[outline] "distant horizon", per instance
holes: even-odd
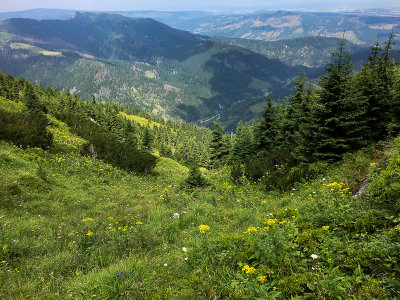
[[[161,10],[157,9],[144,9],[128,10],[130,9],[122,10],[118,9],[114,10],[94,9],[83,9],[61,8],[36,8],[17,10],[0,10],[0,13],[18,13],[43,10],[56,11],[86,12],[104,13],[111,12],[109,13],[128,12],[200,12],[220,14],[248,14],[252,13],[273,12],[279,11],[300,12],[317,12],[324,13],[322,12],[343,13],[372,12],[376,13],[389,14],[400,14],[400,8],[394,7],[396,8],[381,8],[337,9],[303,9],[305,8],[289,9],[285,8],[279,9],[241,9],[226,9],[222,10],[210,9],[192,9],[194,10],[184,9],[180,10],[176,9],[165,9]]]
[[[328,12],[359,11],[370,10],[377,11],[381,10],[400,11],[400,4],[398,0],[385,0],[380,2],[378,7],[376,7],[376,1],[368,0],[356,0],[349,2],[346,0],[327,0],[323,1],[315,0],[302,0],[304,1],[290,0],[270,1],[266,3],[262,0],[248,0],[245,6],[241,0],[221,0],[217,2],[208,0],[204,0],[200,2],[191,0],[173,0],[167,3],[160,0],[150,0],[146,2],[131,0],[115,0],[112,3],[104,0],[69,0],[68,2],[56,0],[36,0],[33,4],[31,0],[16,0],[3,3],[0,9],[2,13],[44,9],[55,10],[90,11],[106,12],[109,11],[200,11],[222,13],[269,11],[283,10],[288,11],[305,11]]]

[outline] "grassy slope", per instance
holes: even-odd
[[[114,299],[120,298],[199,299],[218,297],[241,298],[249,291],[241,270],[243,265],[250,262],[250,247],[253,235],[244,233],[251,226],[263,228],[266,218],[274,218],[290,221],[302,230],[295,242],[310,247],[302,249],[301,255],[309,276],[317,281],[336,266],[342,260],[338,249],[349,248],[358,241],[364,228],[342,236],[350,212],[349,205],[356,207],[360,205],[342,184],[337,183],[342,177],[342,166],[332,168],[329,174],[310,182],[298,183],[290,193],[264,193],[260,183],[246,181],[239,187],[231,184],[227,171],[205,172],[211,186],[189,192],[178,187],[189,171],[173,160],[161,158],[153,174],[145,176],[130,174],[112,167],[94,158],[81,156],[78,149],[84,141],[70,133],[65,124],[54,119],[51,128],[55,142],[49,152],[38,149],[23,150],[0,141],[0,298],[11,299],[33,298]],[[313,261],[309,258],[311,253],[316,253],[321,257],[317,267],[326,271],[311,271]],[[274,282],[266,290],[283,291],[289,282]],[[210,225],[210,230],[203,234],[198,231],[201,224]],[[323,225],[331,227],[328,231],[320,229]],[[370,161],[366,159],[361,163],[368,166]],[[174,218],[174,213],[180,213],[180,218]],[[381,291],[381,287],[375,286],[376,290]]]
[[[151,121],[148,120],[142,117],[134,115],[129,115],[123,112],[120,112],[121,115],[130,120],[138,123],[143,126],[150,126],[150,128],[153,128],[154,126],[159,127],[163,127],[165,126],[157,122]]]

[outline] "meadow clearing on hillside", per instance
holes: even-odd
[[[298,182],[290,192],[265,191],[263,178],[255,182],[242,178],[240,184],[233,184],[228,169],[203,172],[208,184],[205,188],[188,188],[184,183],[189,170],[170,158],[160,158],[156,167],[149,175],[136,175],[111,166],[95,158],[81,155],[80,148],[85,141],[71,133],[67,125],[52,118],[50,127],[54,140],[48,152],[37,148],[22,149],[0,141],[0,297],[6,299],[40,298],[55,299],[197,299],[218,298],[241,299],[286,299],[291,297],[316,299],[353,297],[358,299],[389,298],[399,297],[399,265],[400,219],[386,207],[373,205],[368,199],[359,202],[349,188],[357,178],[369,174],[378,181],[386,180],[399,171],[397,161],[400,139],[392,147],[393,157],[385,174],[380,175],[379,170],[385,168],[382,151],[373,150],[351,154],[342,162],[329,166],[314,180]],[[395,185],[389,194],[399,192]],[[376,192],[383,187],[376,183]]]

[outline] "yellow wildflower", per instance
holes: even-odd
[[[270,226],[275,224],[276,222],[277,224],[277,219],[276,218],[274,219],[268,219],[266,220],[266,224],[268,224]]]
[[[206,230],[210,230],[210,226],[208,225],[199,225],[200,234],[201,232],[202,234],[205,233]]]
[[[257,228],[252,226],[251,226],[249,227],[248,227],[247,231],[243,232],[246,234],[251,234],[257,232]]]
[[[242,268],[242,272],[246,272],[246,274],[251,274],[256,272],[256,269],[253,267],[248,266],[250,265],[246,265]]]
[[[268,276],[262,276],[264,275],[258,277],[259,282],[264,283],[266,281],[267,277]]]
[[[322,229],[325,230],[329,230],[329,226],[322,226]]]
[[[142,225],[143,223],[139,221],[138,222],[137,220],[136,225]]]
[[[93,221],[93,219],[89,217],[81,220],[82,222]]]
[[[90,230],[87,231],[89,232],[85,235],[90,236],[94,235],[92,234],[94,233]]]

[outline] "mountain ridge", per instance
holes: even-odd
[[[386,38],[392,29],[397,35],[396,39],[400,39],[400,14],[394,11],[390,13],[371,10],[347,12],[319,12],[283,10],[273,11],[256,11],[249,13],[230,13],[199,11],[115,11],[109,13],[115,13],[130,17],[149,17],[175,28],[195,33],[228,38],[241,38],[267,40],[276,40],[300,37],[315,36],[340,37],[344,36],[352,42],[368,45],[372,44],[379,38]],[[49,18],[57,18],[66,19],[72,15],[72,11],[59,12],[58,10],[35,10],[31,11],[0,13],[0,21],[13,16],[22,16],[40,19]]]
[[[74,18],[67,20],[45,20],[11,19],[0,23],[2,46],[0,62],[3,71],[18,76],[23,75],[32,80],[86,94],[79,94],[89,100],[92,94],[97,94],[101,101],[128,103],[165,117],[169,116],[181,118],[188,121],[203,121],[219,113],[231,126],[238,122],[238,115],[229,110],[233,104],[236,110],[238,102],[246,120],[251,120],[254,114],[249,108],[254,104],[262,102],[266,92],[270,90],[280,98],[290,93],[290,81],[301,71],[300,67],[287,65],[282,62],[234,45],[228,45],[216,40],[175,29],[150,19],[136,19],[110,14],[77,13]]]

